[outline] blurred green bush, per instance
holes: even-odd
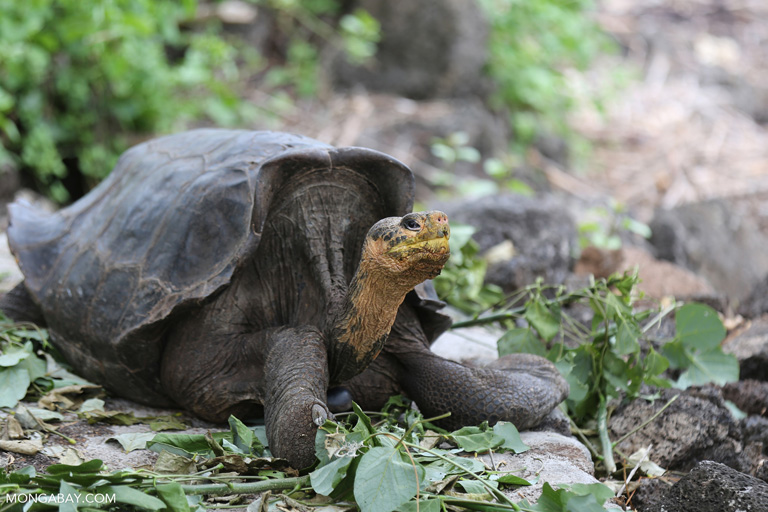
[[[515,143],[524,148],[532,143],[538,134],[554,134],[570,140],[573,133],[568,123],[568,114],[576,104],[580,95],[568,77],[568,70],[584,70],[601,54],[615,49],[613,42],[592,17],[595,3],[591,0],[479,0],[491,24],[487,70],[494,84],[494,93],[491,100],[493,106],[507,111],[516,137]]]
[[[320,49],[329,43],[342,49],[357,63],[373,56],[379,36],[379,22],[360,9],[342,16],[342,2],[335,0],[248,0],[273,14],[278,55],[264,56],[237,39],[224,37],[219,20],[196,21],[197,0],[0,0],[0,176],[7,165],[20,169],[25,181],[61,204],[84,193],[110,172],[119,154],[131,144],[155,134],[179,130],[205,122],[221,126],[241,124],[250,119],[291,108],[295,98],[320,95]],[[491,22],[487,71],[495,85],[491,105],[509,113],[518,146],[527,147],[539,133],[569,136],[566,114],[576,98],[567,79],[568,68],[585,68],[610,42],[589,16],[591,0],[574,0],[564,3],[557,0],[479,0]],[[264,100],[257,105],[243,100],[240,85],[259,89]]]
[[[131,142],[127,138],[171,130],[192,120],[208,117],[218,124],[231,124],[242,118],[241,102],[232,85],[239,75],[233,47],[213,33],[203,31],[181,32],[180,22],[194,17],[197,0],[0,0],[0,152],[0,169],[5,163],[17,166],[41,190],[60,203],[69,200],[69,190],[84,193],[111,170],[119,153]]]

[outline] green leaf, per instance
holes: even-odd
[[[675,318],[677,337],[683,345],[701,350],[707,350],[717,347],[725,339],[726,331],[715,310],[708,306],[696,303],[691,303],[683,306],[676,311]]]
[[[425,499],[427,500],[409,501],[396,509],[400,512],[440,512],[442,509],[440,499]]]
[[[458,482],[466,493],[479,495],[486,494],[490,492],[480,481],[476,480],[469,480],[463,479]],[[487,483],[496,489],[498,487],[498,483],[495,481],[488,481]]]
[[[193,453],[206,454],[212,453],[204,434],[163,433],[159,433],[147,442],[147,448],[151,450],[159,453],[163,450],[187,457],[191,457]],[[219,442],[226,438],[231,438],[231,432],[215,432],[211,436]]]
[[[527,302],[524,317],[536,330],[545,341],[550,342],[560,331],[560,316],[559,311],[554,311],[540,299]]]
[[[373,427],[370,419],[364,412],[357,404],[353,402],[352,404],[353,410],[358,419],[358,422],[352,430],[362,432],[367,435],[371,435],[375,433],[375,429]]]
[[[673,340],[675,341],[668,342],[661,347],[661,351],[671,367],[677,369],[684,369],[688,367],[692,359],[692,356],[680,340]]]
[[[432,475],[441,479],[446,475],[463,474],[467,472],[479,473],[486,469],[484,465],[479,459],[467,457],[460,457],[452,455],[446,455],[447,459],[451,462],[441,459],[439,459],[431,463],[426,466],[427,470],[431,471]]]
[[[133,488],[127,485],[121,485],[117,486],[105,486],[97,488],[98,493],[102,494],[113,495],[116,502],[128,505],[132,505],[146,510],[155,511],[161,510],[166,508],[166,504],[162,501],[139,490]]]
[[[79,491],[65,481],[60,480],[59,495],[56,502],[60,505],[58,508],[59,512],[73,512],[77,511],[78,505],[83,496]]]
[[[411,463],[406,461],[398,446],[394,447],[373,447],[363,455],[358,466],[354,483],[354,496],[362,512],[389,512],[401,506],[415,496],[424,477],[424,469],[418,464],[415,468]]]
[[[729,382],[736,382],[739,378],[739,364],[737,358],[730,354],[724,354],[718,346],[716,349],[694,355],[689,368],[681,374],[676,384],[677,387],[686,388],[690,386],[696,386],[710,383],[714,383],[718,385],[723,385]]]
[[[12,367],[0,370],[0,407],[14,407],[25,396],[30,383],[29,372],[23,368]]]
[[[652,348],[651,347],[644,359],[644,372],[646,376],[657,376],[666,370],[669,366],[669,360],[661,355]]]
[[[516,328],[508,331],[497,341],[499,356],[516,353],[529,353],[544,356],[546,355],[546,348],[543,344],[529,328]]]
[[[25,346],[10,345],[5,348],[0,356],[0,366],[5,367],[12,367],[16,365],[21,361],[31,356],[32,353],[25,344]]]
[[[453,432],[450,435],[460,448],[468,452],[485,452],[500,446],[505,442],[505,438],[496,434],[491,430],[484,430],[476,426],[467,426]]]
[[[523,453],[531,448],[521,440],[518,430],[513,423],[500,421],[493,426],[493,433],[503,439],[503,443],[498,447],[503,449],[512,451],[515,453]]]
[[[633,323],[627,320],[620,320],[616,338],[615,351],[617,355],[626,355],[639,352],[640,348],[638,340],[641,335],[640,329]]]
[[[172,482],[166,484],[156,485],[155,488],[159,497],[167,506],[169,512],[190,512],[190,507],[185,494],[181,486],[178,482]]]
[[[252,431],[238,419],[234,416],[230,415],[228,421],[232,435],[232,443],[245,454],[251,454],[251,446],[254,440],[254,436]]]
[[[347,475],[347,470],[354,459],[353,457],[340,457],[327,464],[322,466],[310,473],[310,480],[313,490],[319,494],[326,496],[330,495],[339,483]]]
[[[149,425],[151,430],[155,431],[176,430],[186,430],[188,427],[181,419],[173,415],[167,415],[165,416],[156,417],[150,421]],[[142,418],[145,420],[148,418]]]
[[[535,505],[530,505],[525,501],[519,504],[532,512],[605,512],[600,500],[595,495],[604,496],[605,489],[592,488],[589,494],[581,495],[563,488],[555,490],[551,487],[549,483],[545,483],[543,487],[542,494],[538,501]],[[586,487],[579,490],[583,493]],[[597,484],[604,488],[603,484]]]
[[[154,433],[138,432],[133,433],[127,433],[114,435],[108,438],[107,441],[113,440],[118,442],[122,447],[126,453],[134,450],[145,449],[148,442],[154,438],[155,434]]]
[[[497,482],[509,485],[514,485],[529,486],[533,484],[526,479],[510,473],[509,474],[505,474],[498,477]]]
[[[97,459],[93,459],[82,464],[73,466],[73,465],[56,464],[48,466],[47,471],[50,475],[66,474],[80,474],[97,473],[102,469],[103,461]]]
[[[581,496],[593,495],[597,500],[601,504],[614,497],[614,493],[611,488],[601,483],[584,484],[580,483],[567,485],[567,488],[574,494]]]

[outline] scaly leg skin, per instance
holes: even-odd
[[[525,354],[508,355],[494,363],[493,367],[473,368],[446,360],[431,352],[425,344],[426,337],[414,312],[409,306],[402,306],[384,352],[375,365],[363,374],[347,383],[354,398],[359,397],[372,377],[375,381],[394,377],[398,381],[388,386],[388,390],[399,389],[416,402],[425,417],[434,417],[450,411],[452,415],[439,423],[445,428],[453,429],[488,421],[492,424],[498,421],[511,421],[520,429],[530,428],[536,425],[555,407],[568,396],[568,385],[552,363],[541,357]]]
[[[265,389],[264,404],[267,435],[271,452],[276,456],[285,458],[297,469],[308,467],[315,461],[315,437],[318,427],[333,417],[326,405],[326,392],[328,385],[328,371],[326,347],[321,333],[315,327],[282,329],[275,333],[265,364]]]

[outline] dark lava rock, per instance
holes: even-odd
[[[750,294],[743,300],[739,306],[738,311],[742,316],[749,318],[756,318],[764,314],[768,313],[768,274],[763,279],[755,284]]]
[[[358,0],[355,5],[365,10],[379,21],[381,38],[374,59],[359,66],[350,64],[343,55],[336,56],[331,67],[335,85],[348,88],[360,85],[371,91],[391,93],[414,99],[466,96],[483,96],[483,91],[490,91],[483,69],[487,59],[488,22],[477,1],[449,0],[426,3],[409,0]]]
[[[751,476],[746,475],[724,465],[710,461],[703,461],[666,492],[658,510],[664,512],[768,512],[768,484]]]
[[[727,353],[733,354],[739,361],[741,379],[752,379],[762,381],[768,381],[768,315],[753,321],[748,328],[729,337],[723,345],[723,350]]]
[[[665,479],[657,478],[640,480],[637,488],[631,498],[630,503],[633,509],[639,512],[658,512],[666,492],[672,487]]]
[[[535,282],[541,276],[547,284],[559,284],[565,281],[573,264],[572,254],[576,252],[578,245],[576,225],[567,210],[553,198],[532,198],[520,196],[493,196],[457,205],[445,207],[453,222],[472,225],[478,229],[473,236],[484,255],[490,259],[486,280],[499,286],[506,292],[512,292]],[[505,250],[495,251],[493,256],[489,258],[489,250],[507,246]]]
[[[768,453],[768,418],[752,415],[742,420],[742,432],[744,443],[759,443],[763,445],[763,449]]]
[[[744,454],[740,424],[734,420],[717,388],[692,388],[682,392],[670,389],[662,390],[660,398],[652,403],[639,399],[620,406],[611,417],[609,425],[612,438],[617,439],[634,429],[657,413],[674,395],[679,394],[678,398],[662,413],[646,426],[619,444],[616,448],[627,455],[652,444],[650,459],[666,469],[687,471],[703,460],[715,460],[741,471],[749,471],[754,465],[751,454]]]
[[[748,414],[764,416],[768,415],[768,382],[750,379],[746,379],[733,383],[729,383],[723,387],[723,394],[724,398],[733,402],[739,409]]]
[[[768,192],[735,198],[723,198],[688,204],[673,209],[657,211],[650,225],[653,234],[651,240],[659,257],[684,266],[705,277],[717,290],[726,294],[733,299],[744,299],[756,284],[768,274],[768,220],[764,206],[768,200]]]

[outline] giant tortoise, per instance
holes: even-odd
[[[474,369],[437,357],[427,347],[450,323],[426,281],[438,274],[449,256],[447,216],[437,211],[412,213],[413,177],[407,166],[384,154],[364,148],[335,148],[305,137],[281,133],[204,129],[168,136],[137,145],[124,154],[109,177],[82,199],[53,214],[44,214],[23,204],[12,205],[8,239],[26,279],[3,298],[0,307],[10,318],[35,320],[48,326],[53,343],[79,373],[117,395],[154,406],[180,406],[205,419],[219,423],[232,414],[244,417],[264,415],[271,451],[301,468],[313,463],[316,426],[354,400],[366,407],[379,407],[390,394],[404,393],[429,415],[452,411],[447,426],[509,419],[523,429],[537,423],[567,396],[567,385],[552,365],[539,357],[519,356],[503,369]]]

